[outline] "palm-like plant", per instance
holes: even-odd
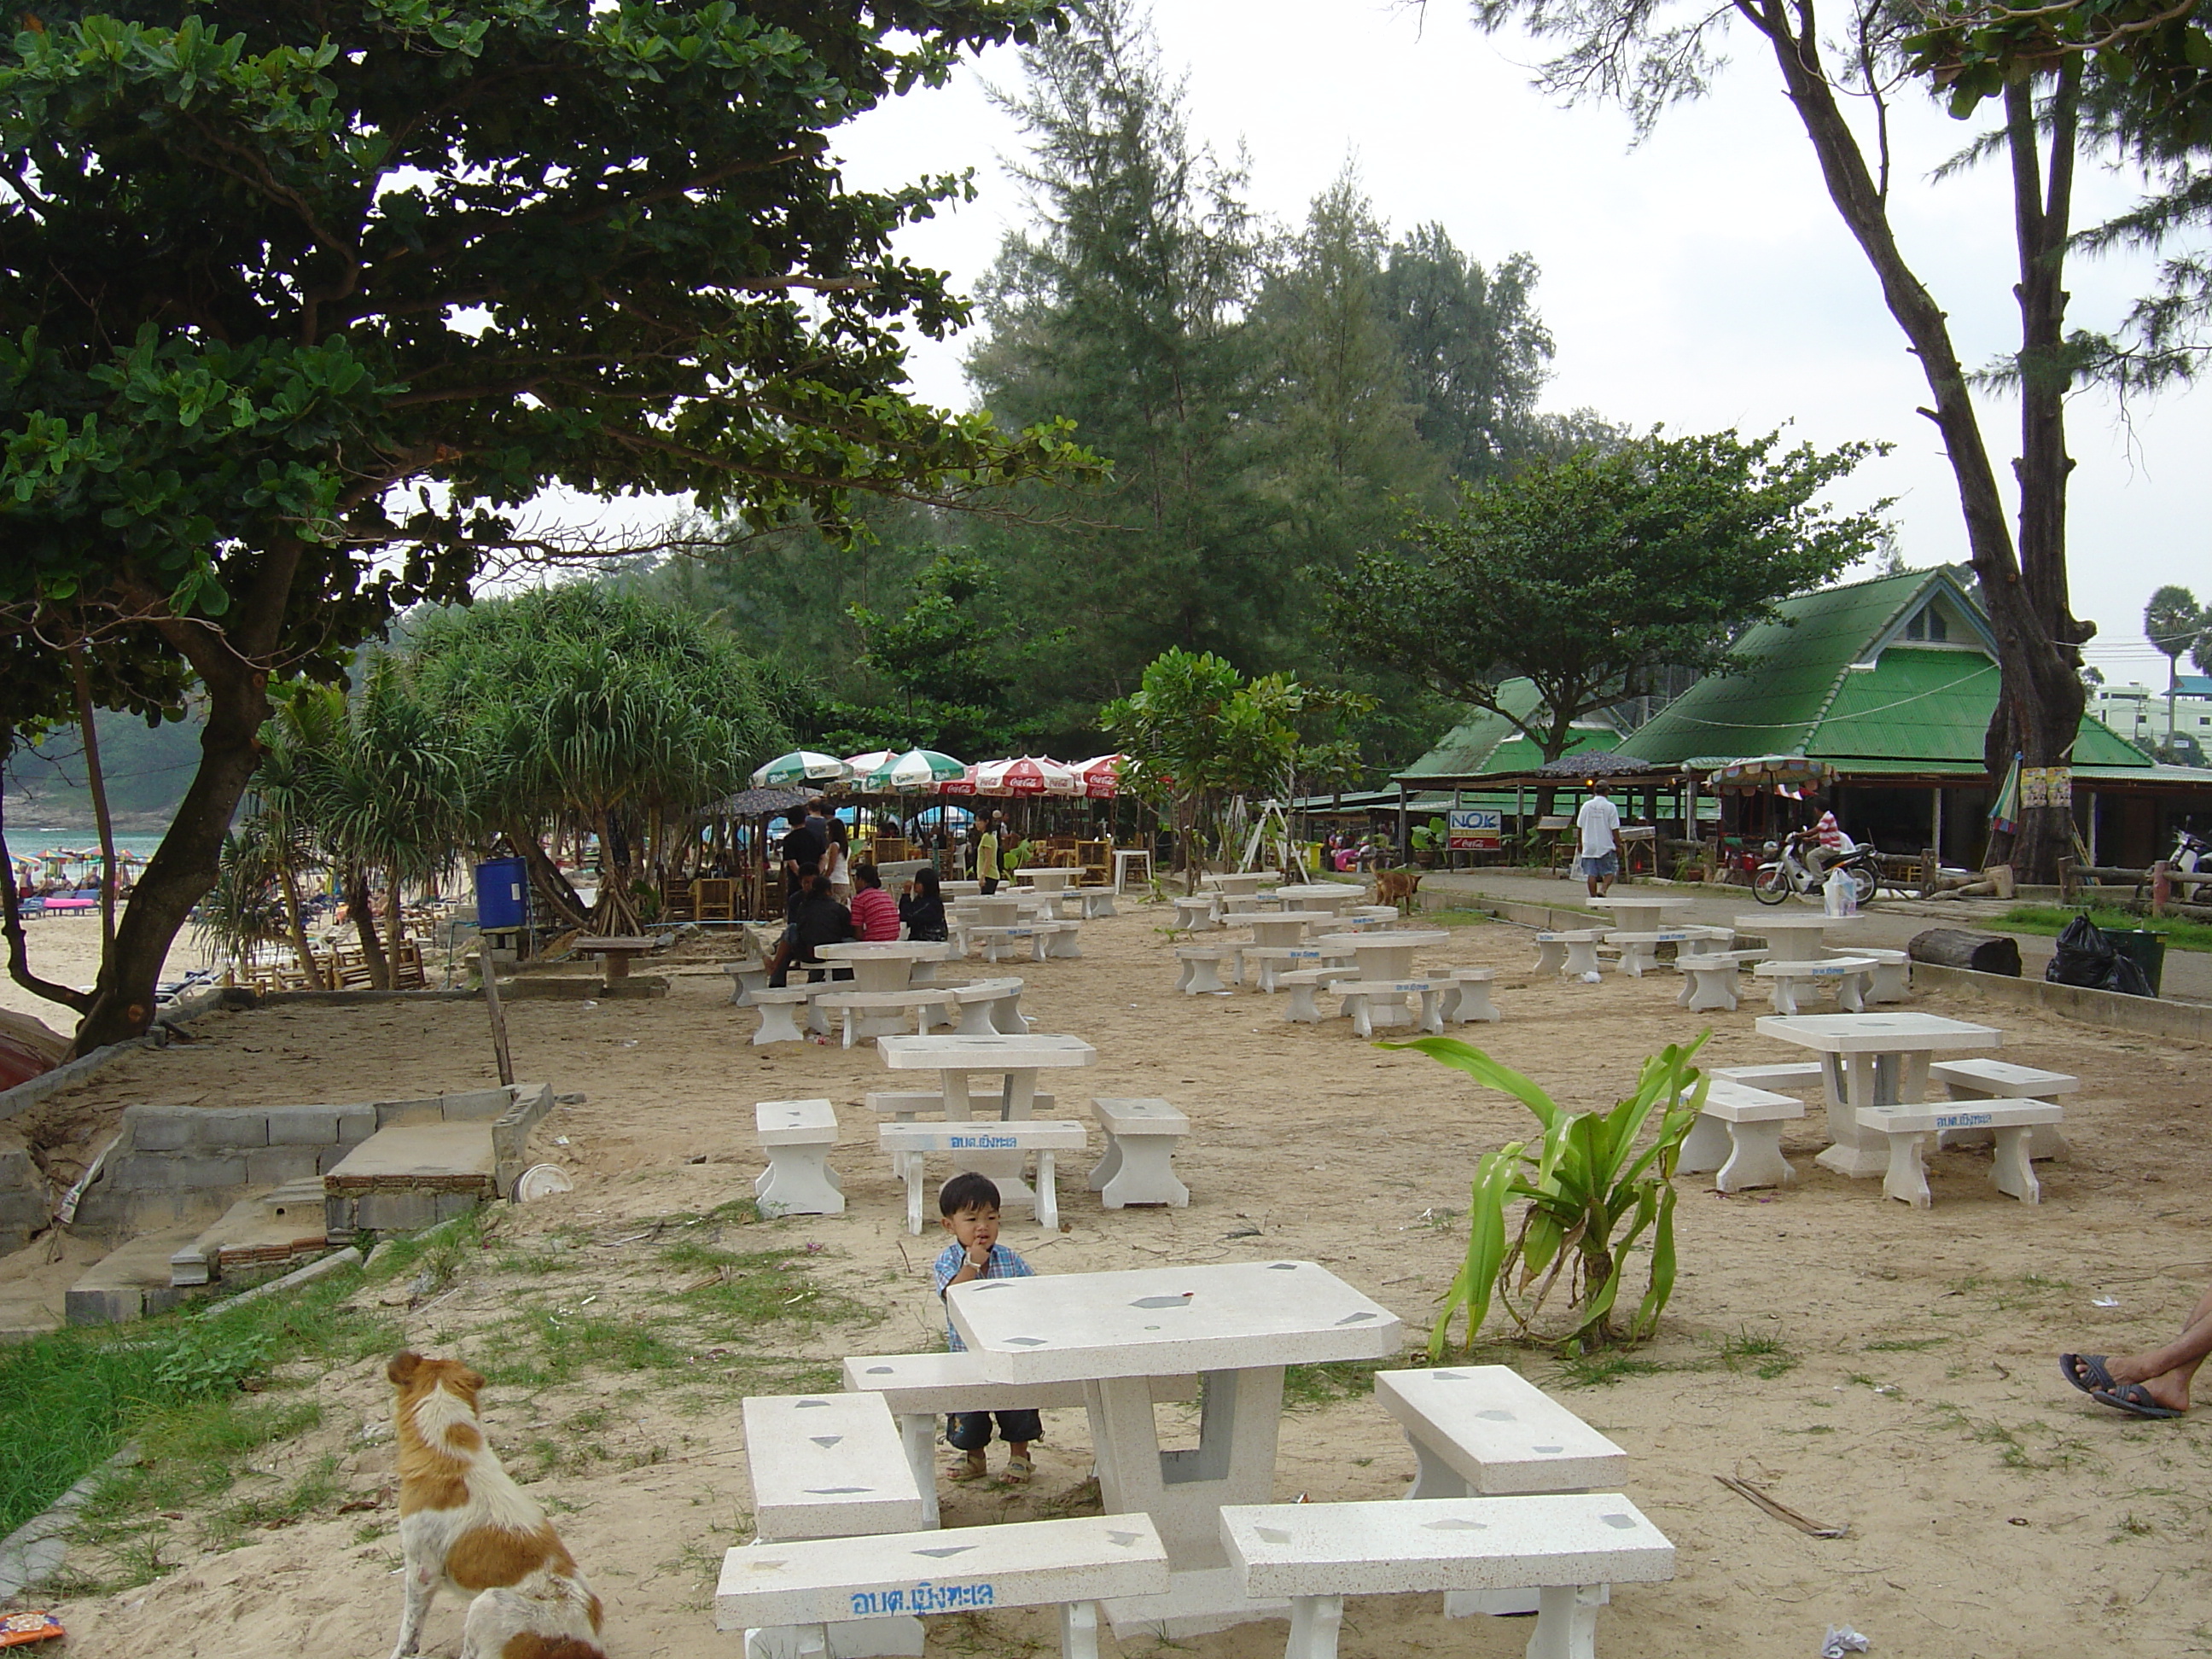
[[[296,914],[281,902],[278,872],[289,854],[270,819],[251,815],[226,836],[220,853],[216,881],[191,911],[194,938],[204,948],[211,947],[236,967],[245,966],[258,945],[284,941],[288,923],[297,927]]]
[[[2151,643],[2169,659],[2168,721],[2166,737],[2169,746],[2174,735],[2179,659],[2199,645],[2212,618],[2197,602],[2190,588],[2168,584],[2156,590],[2147,603],[2144,614],[2144,633]]]
[[[1631,1343],[1650,1335],[1671,1294],[1675,1277],[1674,1170],[1683,1139],[1694,1125],[1709,1085],[1692,1060],[1710,1032],[1686,1046],[1673,1045],[1644,1061],[1634,1092],[1605,1113],[1565,1112],[1531,1080],[1456,1038],[1429,1037],[1377,1046],[1414,1048],[1522,1102],[1542,1126],[1540,1142],[1510,1142],[1481,1158],[1472,1186],[1468,1252],[1430,1334],[1432,1358],[1445,1354],[1454,1318],[1464,1310],[1470,1346],[1488,1314],[1493,1293],[1523,1334],[1530,1334],[1547,1299],[1565,1283],[1571,1323],[1560,1340],[1584,1350],[1617,1340],[1613,1318],[1632,1255],[1650,1235],[1646,1290],[1624,1334]],[[1508,1238],[1508,1207],[1526,1200],[1517,1228]],[[1656,1133],[1643,1139],[1656,1113]]]

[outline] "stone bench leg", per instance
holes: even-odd
[[[922,1620],[913,1616],[836,1622],[827,1625],[749,1629],[744,1633],[744,1659],[917,1659],[925,1651]]]
[[[2040,1188],[2032,1164],[2032,1126],[2022,1125],[1994,1129],[1995,1146],[1991,1178],[1999,1191],[2027,1205],[2039,1205]]]
[[[1777,1015],[1793,1016],[1800,1012],[1795,989],[1797,981],[1787,977],[1778,977],[1773,979],[1771,993],[1771,1006]]]
[[[1172,1171],[1172,1156],[1181,1134],[1116,1134],[1109,1133],[1104,1155],[1088,1174],[1088,1189],[1100,1194],[1103,1208],[1118,1209],[1132,1204],[1187,1207],[1189,1190]]]
[[[1680,1146],[1676,1164],[1677,1173],[1687,1175],[1711,1173],[1718,1170],[1727,1164],[1735,1151],[1729,1133],[1729,1125],[1719,1118],[1701,1113]]]
[[[1879,1004],[1902,1003],[1909,999],[1909,963],[1880,963],[1873,972],[1871,990],[1868,1000]]]
[[[943,1420],[936,1414],[902,1414],[897,1419],[903,1449],[922,1498],[924,1509],[923,1529],[936,1528],[940,1523],[934,1463],[937,1439]]]
[[[1656,945],[1639,941],[1624,944],[1621,947],[1621,954],[1617,968],[1618,973],[1639,979],[1648,969],[1657,967],[1658,960]]]
[[[810,1146],[779,1146],[764,1148],[769,1165],[755,1184],[757,1200],[763,1212],[830,1215],[842,1214],[846,1207],[840,1179],[825,1162],[830,1147],[825,1145]]]
[[[1288,995],[1285,1016],[1287,1022],[1318,1024],[1324,1018],[1316,1001],[1316,993],[1320,988],[1307,982],[1293,982],[1286,988]]]
[[[1863,976],[1857,974],[1844,974],[1837,979],[1836,994],[1838,1008],[1843,1012],[1856,1013],[1864,1012],[1865,1003],[1863,988]]]
[[[1599,1609],[1608,1600],[1608,1585],[1545,1587],[1540,1589],[1537,1623],[1526,1650],[1528,1659],[1595,1659],[1595,1629]]]
[[[1335,1659],[1343,1614],[1343,1597],[1340,1595],[1293,1597],[1291,1601],[1290,1632],[1285,1650],[1285,1659]]]
[[[1052,957],[1071,959],[1080,958],[1082,955],[1079,946],[1079,933],[1073,927],[1057,930],[1050,935],[1048,953]]]
[[[1783,1186],[1795,1183],[1796,1171],[1780,1150],[1784,1119],[1727,1124],[1731,1153],[1715,1176],[1714,1187],[1725,1194],[1747,1188]]]
[[[1432,988],[1419,993],[1420,1005],[1417,1027],[1423,1034],[1443,1035],[1443,1023],[1441,1013],[1442,989]]]
[[[983,1000],[967,1002],[962,1006],[959,1018],[955,1027],[956,1035],[989,1036],[996,1033],[991,1013],[992,1003]]]
[[[1732,963],[1724,970],[1682,969],[1685,982],[1677,1000],[1678,1005],[1693,1012],[1716,1010],[1733,1012],[1739,1006],[1735,988],[1736,969]]]
[[[1184,961],[1185,974],[1182,987],[1186,995],[1193,996],[1225,991],[1229,988],[1219,977],[1218,960],[1211,958],[1188,958]]]
[[[1597,942],[1594,940],[1577,940],[1567,943],[1563,971],[1576,976],[1600,971],[1601,965],[1597,952]]]
[[[2064,1158],[2071,1152],[2057,1124],[2040,1124],[2029,1127],[2028,1157],[2033,1160]],[[1993,1131],[1985,1127],[1943,1130],[1938,1136],[1938,1146],[1944,1148],[1986,1145],[1992,1141]],[[1953,1081],[1947,1090],[1949,1099],[1961,1102],[2004,1097],[1993,1090],[1982,1090]]]
[[[1039,1149],[1035,1181],[1035,1213],[1038,1224],[1048,1232],[1056,1233],[1059,1226],[1056,1186],[1055,1154],[1052,1150]]]
[[[1371,1039],[1374,1029],[1369,1004],[1370,1000],[1364,993],[1345,996],[1340,1011],[1352,1019],[1356,1035],[1362,1040]]]
[[[1888,1164],[1883,1183],[1884,1195],[1925,1209],[1933,1204],[1923,1156],[1923,1132],[1887,1132]]]
[[[1490,983],[1486,981],[1460,981],[1456,987],[1456,994],[1443,1014],[1448,1022],[1462,1024],[1476,1022],[1499,1023],[1503,1017],[1492,1000]]]
[[[806,1036],[795,1021],[794,1012],[802,1005],[783,1002],[757,1002],[754,1005],[762,1022],[750,1040],[751,1046],[763,1046],[781,1042],[804,1042]]]
[[[1556,941],[1540,941],[1538,958],[1532,971],[1538,974],[1558,972],[1564,969],[1567,959],[1567,948],[1565,944]]]

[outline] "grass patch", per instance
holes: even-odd
[[[1863,1344],[1863,1352],[1916,1352],[1925,1351],[1952,1340],[1947,1334],[1923,1338],[1878,1340]]]
[[[64,1328],[0,1351],[0,1534],[26,1522],[129,1440],[137,1442],[143,1462],[104,1484],[84,1513],[114,1519],[128,1510],[164,1507],[227,1491],[241,1452],[312,1426],[320,1411],[312,1401],[284,1401],[276,1372],[290,1360],[311,1358],[325,1365],[343,1365],[397,1344],[394,1330],[379,1317],[340,1305],[360,1281],[357,1272],[339,1271],[289,1296],[265,1297],[198,1321],[182,1310],[122,1327]]]
[[[1753,1334],[1744,1329],[1733,1335],[1721,1337],[1717,1356],[1723,1366],[1732,1372],[1748,1370],[1762,1379],[1772,1380],[1796,1368],[1801,1361],[1776,1334]]]
[[[2183,919],[2160,917],[2099,905],[2087,910],[2094,926],[2118,930],[2148,929],[2163,935],[2168,950],[2212,951],[2212,925]],[[2082,912],[2081,908],[2038,905],[2018,905],[2008,910],[1994,923],[1998,928],[2043,936],[2056,936]]]
[[[1563,1385],[1576,1388],[1610,1386],[1631,1376],[1654,1375],[1668,1369],[1665,1364],[1622,1350],[1601,1350],[1585,1354],[1562,1352],[1555,1356]]]
[[[1372,1394],[1375,1371],[1400,1363],[1395,1360],[1360,1360],[1291,1365],[1285,1368],[1283,1398],[1285,1409],[1315,1408]]]

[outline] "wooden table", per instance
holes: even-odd
[[[869,992],[902,991],[908,988],[913,964],[956,959],[951,946],[945,942],[918,940],[860,941],[819,945],[815,951],[819,958],[850,967],[854,975],[851,989]]]
[[[1149,1514],[1168,1551],[1171,1576],[1169,1593],[1106,1603],[1122,1639],[1142,1632],[1176,1638],[1282,1614],[1281,1604],[1254,1603],[1238,1591],[1219,1534],[1224,1506],[1273,1501],[1285,1368],[1290,1364],[1390,1358],[1404,1338],[1398,1317],[1318,1265],[1300,1261],[1261,1261],[978,1281],[951,1286],[945,1298],[949,1318],[991,1381],[1012,1385],[1083,1382],[1106,1512]],[[1196,1374],[1204,1380],[1199,1444],[1190,1450],[1162,1451],[1156,1431],[1151,1379]]]
[[[1814,1050],[1823,1056],[1830,1146],[1815,1160],[1838,1175],[1856,1178],[1882,1176],[1888,1167],[1887,1137],[1860,1128],[1856,1114],[1863,1108],[1919,1103],[1924,1099],[1930,1055],[1934,1051],[1992,1048],[2002,1045],[2000,1030],[1929,1014],[1908,1012],[1760,1017],[1755,1024],[1759,1033]]]
[[[1790,913],[1780,909],[1751,915],[1737,915],[1731,921],[1737,933],[1760,935],[1768,940],[1769,960],[1784,962],[1817,961],[1827,951],[1823,937],[1827,929],[1856,925],[1863,916],[1830,917],[1821,914]]]
[[[629,978],[631,958],[659,948],[659,939],[645,936],[581,936],[574,941],[575,949],[600,959],[605,979],[611,984]]]

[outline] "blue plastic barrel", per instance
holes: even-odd
[[[519,856],[489,860],[476,866],[475,877],[478,927],[484,930],[518,929],[526,925],[527,864]]]

